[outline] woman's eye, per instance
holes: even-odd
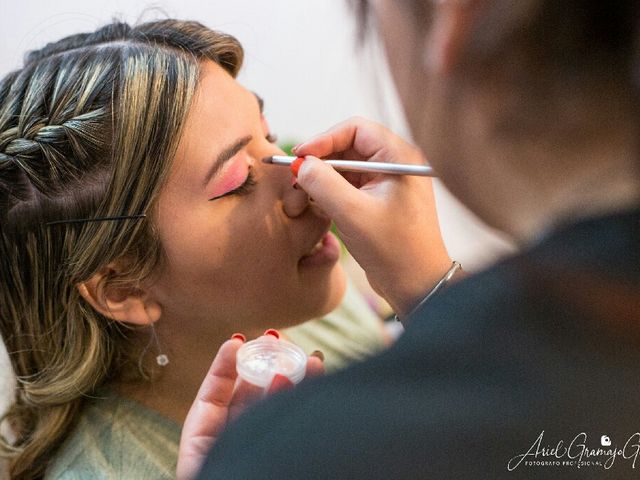
[[[236,188],[223,194],[210,199],[208,200],[211,201],[216,200],[227,196],[234,195],[246,195],[252,192],[254,187],[256,183],[252,170],[249,170],[247,177],[243,184]]]

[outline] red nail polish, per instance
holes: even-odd
[[[304,161],[305,159],[302,157],[297,157],[292,163],[290,167],[294,177],[298,177],[298,172],[301,165]]]
[[[238,339],[242,341],[243,343],[246,342],[246,337],[241,333],[234,333],[231,337],[231,339]]]
[[[323,352],[319,350],[316,350],[310,354],[310,356],[314,356],[318,358],[322,361],[323,361],[323,363],[325,358]]]
[[[280,335],[278,331],[274,329],[269,329],[265,331],[263,335],[269,335],[273,336],[277,339],[281,338],[280,337]]]
[[[269,395],[278,391],[285,390],[292,388],[294,385],[289,379],[289,378],[285,376],[280,374],[276,374],[273,378],[272,382],[267,391]]]

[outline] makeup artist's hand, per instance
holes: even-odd
[[[236,335],[223,344],[219,350],[202,384],[186,418],[183,426],[180,443],[176,473],[177,480],[189,480],[195,478],[208,452],[225,428],[228,422],[237,417],[245,408],[261,398],[263,389],[238,378],[236,367],[236,353],[244,342],[242,335]],[[323,360],[313,355],[308,358],[306,377],[316,376],[324,373]],[[274,381],[269,389],[268,393],[287,387]]]
[[[437,218],[431,179],[423,177],[373,174],[339,173],[316,158],[351,159],[395,163],[425,164],[425,160],[420,151],[381,125],[361,118],[354,118],[340,124],[294,148],[294,154],[306,158],[298,170],[298,183],[334,221],[347,248],[364,270],[372,287],[385,298],[400,316],[407,314],[437,282],[452,265],[442,239]]]

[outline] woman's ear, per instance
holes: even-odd
[[[108,275],[112,274],[116,268],[110,264],[87,281],[77,284],[76,286],[81,296],[98,312],[104,316],[119,322],[140,325],[149,325],[155,323],[161,316],[161,306],[155,301],[151,299],[146,291],[139,288],[120,286],[109,286],[106,281]]]

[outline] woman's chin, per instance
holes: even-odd
[[[344,298],[347,287],[347,276],[342,266],[339,262],[332,273],[335,277],[332,281],[332,286],[333,292],[327,304],[327,308],[325,312],[320,315],[324,315],[329,313],[337,308]]]
[[[340,263],[336,263],[325,278],[315,282],[306,289],[306,293],[303,297],[296,300],[295,304],[291,305],[290,313],[296,312],[292,315],[287,315],[281,318],[287,318],[279,328],[284,328],[297,325],[309,320],[321,317],[328,314],[337,308],[343,299],[346,292],[347,282],[346,275]]]
[[[340,263],[336,263],[325,283],[317,285],[314,289],[313,295],[308,304],[310,308],[309,319],[323,316],[335,310],[342,301],[346,292],[347,280],[343,267]]]

